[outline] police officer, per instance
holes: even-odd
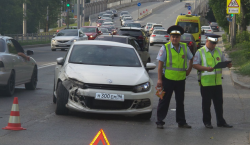
[[[198,70],[198,76],[201,88],[200,89],[202,97],[203,122],[206,128],[212,129],[213,127],[211,123],[211,112],[210,114],[211,101],[213,101],[214,106],[216,114],[217,122],[217,126],[220,127],[232,128],[232,126],[227,124],[224,118],[223,117],[223,101],[222,80],[222,69],[214,69],[214,66],[218,63],[227,61],[220,48],[216,47],[217,41],[218,43],[218,38],[222,36],[214,34],[204,34],[208,37],[207,38],[205,46],[198,50],[195,55],[193,67]],[[232,63],[228,63],[227,67],[232,67]]]
[[[157,59],[159,60],[158,71],[158,76],[157,87],[164,89],[165,93],[162,99],[159,100],[157,111],[157,128],[162,129],[164,124],[165,124],[164,120],[167,114],[169,107],[169,105],[173,92],[175,92],[176,106],[176,121],[179,127],[184,128],[191,128],[191,126],[186,123],[184,109],[184,101],[185,81],[186,77],[190,72],[192,70],[193,56],[191,52],[185,43],[180,43],[181,36],[184,32],[184,30],[181,26],[174,25],[168,28],[167,33],[170,34],[170,42],[169,42],[162,46],[158,54]],[[189,67],[187,70],[187,62],[189,59]]]

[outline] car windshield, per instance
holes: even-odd
[[[132,18],[124,18],[125,22],[127,20],[132,20]]]
[[[101,28],[101,32],[104,33],[109,33],[108,29],[104,28]]]
[[[115,10],[111,10],[115,13],[118,11]]]
[[[96,28],[94,27],[82,27],[81,30],[86,33],[95,33],[96,32]]]
[[[108,14],[112,14],[112,12],[105,12]]]
[[[103,23],[105,21],[103,20],[97,20],[97,23]]]
[[[182,27],[184,29],[185,33],[198,33],[199,31],[198,23],[186,22],[178,22],[178,25]]]
[[[202,29],[210,29],[210,27],[206,26],[208,27],[204,26],[203,25]]]
[[[5,41],[2,39],[0,39],[0,52],[5,52]]]
[[[62,30],[58,32],[56,36],[78,36],[78,30]]]
[[[185,35],[181,35],[181,41],[192,41],[192,35],[187,35],[183,34]]]
[[[103,17],[110,17],[110,14],[104,14]]]
[[[120,29],[119,34],[119,35],[132,36],[139,37],[137,36],[142,36],[142,32],[140,30],[136,30],[124,29]]]
[[[156,27],[153,29],[165,29],[162,27]]]
[[[108,23],[104,23],[101,25],[111,25]]]
[[[140,61],[139,60],[134,49],[123,47],[118,46],[102,45],[74,45],[74,46],[71,52],[69,60],[69,63],[83,64],[92,65],[97,65],[112,66],[131,67],[141,67]]]
[[[129,23],[124,25],[127,27],[139,27],[140,29],[141,25],[140,23]]]
[[[128,14],[128,12],[121,12],[121,15]]]
[[[116,28],[113,26],[109,26],[109,28],[114,29]]]
[[[153,34],[166,35],[168,35],[167,31],[154,31]]]
[[[105,36],[107,37],[103,36],[100,36],[94,40],[98,40],[111,41],[118,42],[127,44],[126,38],[118,37],[109,37]]]
[[[154,25],[153,27],[155,28],[156,27],[162,27],[162,25]]]
[[[109,30],[107,31],[111,31],[111,28],[110,27],[104,27]]]

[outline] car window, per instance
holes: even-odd
[[[210,29],[210,27],[204,27],[203,25],[202,29]]]
[[[81,30],[85,33],[95,33],[96,32],[96,28],[94,27],[82,27]]]
[[[119,35],[132,36],[134,36],[139,37],[137,36],[142,36],[142,34],[140,30],[125,29],[124,29],[120,29],[119,33],[118,31]]]
[[[141,24],[139,23],[128,23],[124,25],[127,27],[136,27],[141,28]]]
[[[9,40],[6,41],[7,45],[7,46],[9,53],[13,54],[17,54],[18,53],[13,43]]]
[[[5,52],[5,41],[2,39],[0,39],[0,52]]]
[[[126,38],[122,37],[111,37],[99,36],[94,40],[98,40],[111,41],[118,42],[127,44],[127,42]]]
[[[56,36],[78,36],[78,30],[76,29],[74,30],[62,30],[58,32]]]
[[[112,66],[131,67],[141,67],[141,65],[138,57],[136,54],[135,50],[130,48],[117,46],[105,45],[74,45],[74,46],[71,52],[69,60],[69,63],[83,64],[90,65],[97,65]]]
[[[137,42],[137,41],[134,40],[135,46],[136,44],[136,49],[139,51],[141,51],[141,48]]]
[[[162,25],[155,25],[152,27],[162,27]]]
[[[198,23],[186,22],[178,22],[177,26],[178,25],[180,26],[184,29],[185,33],[198,33],[199,31]]]
[[[10,39],[11,42],[12,40],[12,42],[15,47],[17,52],[21,52],[24,53],[24,50],[20,44],[14,39]]]
[[[101,28],[101,32],[104,33],[109,33],[108,29],[106,28]]]
[[[97,20],[97,23],[103,23],[105,21],[103,20]]]
[[[166,35],[168,35],[167,31],[154,31],[153,34]]]

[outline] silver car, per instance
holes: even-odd
[[[93,41],[80,41],[73,44],[64,58],[62,57],[57,59],[57,65],[55,68],[55,73],[53,101],[56,105],[55,113],[59,115],[67,114],[69,109],[82,112],[93,113],[111,114],[130,115],[132,116],[137,115],[141,115],[141,118],[150,119],[152,113],[154,93],[154,84],[148,74],[142,62],[138,53],[132,45],[115,42],[95,40]],[[146,68],[152,70],[157,66],[153,63],[147,63]]]
[[[153,32],[155,27],[162,27],[162,24],[153,24],[151,28],[149,30],[149,34],[153,34],[151,33]]]
[[[144,28],[145,31],[148,32],[149,32],[149,30],[152,26],[153,24],[157,24],[155,23],[147,23],[145,27]]]
[[[103,28],[101,27],[100,29],[102,33],[102,35],[110,35],[110,33],[108,29],[107,28]]]
[[[167,30],[154,30],[150,37],[150,46],[153,46],[155,44],[164,44],[168,42],[169,42],[169,36],[167,32]]]
[[[131,17],[124,17],[122,21],[122,25],[121,23],[122,27],[125,23],[129,23],[134,22],[133,18]]]
[[[70,48],[71,44],[76,41],[84,40],[88,40],[88,39],[87,35],[84,34],[82,30],[78,29],[65,29],[60,31],[55,35],[54,36],[56,37],[52,38],[51,43],[51,49],[52,51],[56,51],[56,49],[59,49],[64,50]]]
[[[129,15],[129,12],[127,11],[121,11],[120,14],[120,21],[122,16],[123,15]]]
[[[23,84],[25,84],[25,88],[29,90],[34,90],[36,89],[37,81],[37,71],[38,73],[36,61],[32,58],[31,56],[29,60],[28,60],[22,56],[18,55],[20,52],[25,53],[23,49],[19,43],[17,41],[10,37],[4,36],[0,36],[0,92],[1,96],[3,94],[9,96],[13,95],[15,90],[15,86]],[[26,54],[27,55],[32,55],[34,51],[28,50],[27,49]]]

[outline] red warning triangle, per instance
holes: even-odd
[[[239,7],[239,5],[236,0],[231,0],[231,1],[228,6],[229,7]]]
[[[97,145],[101,139],[102,144],[105,145],[110,145],[110,143],[109,143],[107,138],[103,130],[101,129],[96,135],[90,144],[91,145]]]

